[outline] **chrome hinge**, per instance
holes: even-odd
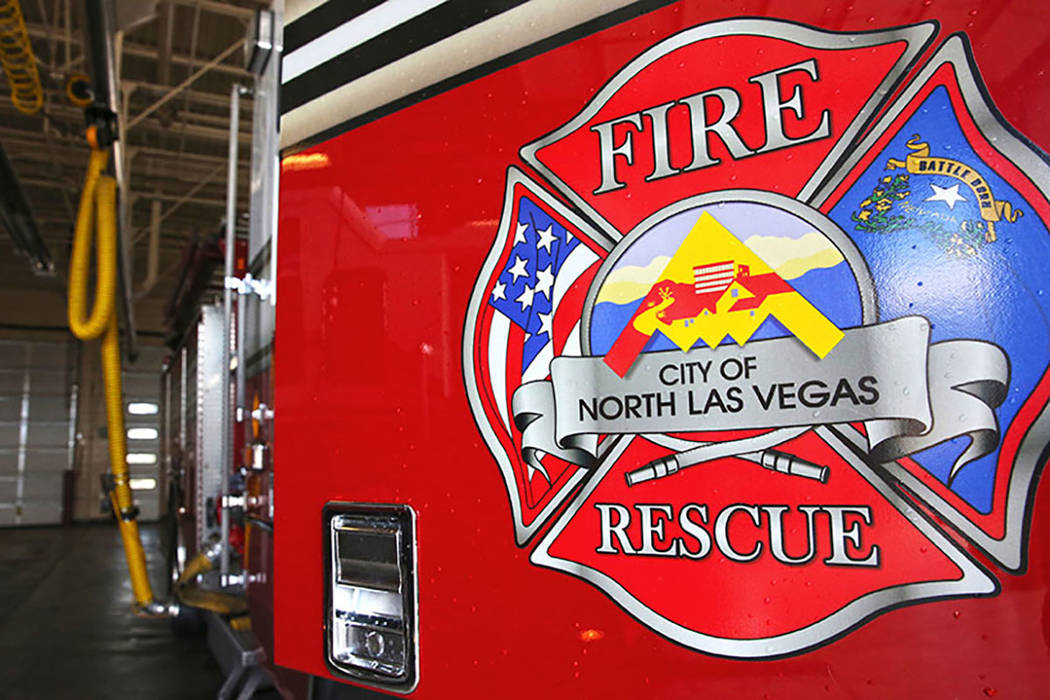
[[[223,509],[241,508],[245,508],[245,497],[242,495],[234,495],[232,494],[223,496],[221,501]]]
[[[274,414],[273,409],[266,406],[266,404],[260,404],[259,407],[249,412],[245,407],[240,406],[236,407],[235,416],[236,422],[240,423],[244,421],[246,417],[250,418],[261,423],[272,419]]]
[[[263,470],[265,467],[265,456],[267,449],[267,445],[264,443],[255,443],[251,445],[252,455],[252,461],[250,468],[254,470]]]
[[[220,576],[220,587],[224,589],[229,588],[242,587],[246,585],[246,576],[242,573],[235,574],[228,574]]]
[[[255,294],[265,301],[272,299],[274,292],[274,286],[272,280],[258,279],[254,278],[249,272],[242,278],[230,277],[226,277],[224,283],[225,287],[230,289],[241,295]]]
[[[220,584],[221,588],[242,588],[250,584],[267,583],[267,577],[265,572],[253,573],[247,573],[241,572],[228,574],[220,577]]]
[[[261,403],[257,408],[251,411],[250,416],[252,419],[262,423],[273,419],[274,415],[274,410],[266,405],[265,403]]]

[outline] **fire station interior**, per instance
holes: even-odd
[[[161,443],[192,451],[191,440],[214,440],[197,429],[197,396],[185,392],[187,344],[195,343],[206,312],[209,333],[220,338],[226,250],[232,250],[235,275],[245,277],[254,113],[262,113],[255,95],[273,39],[271,3],[254,0],[5,0],[0,3],[0,56],[6,76],[0,91],[0,221],[6,250],[0,258],[0,651],[0,696],[7,698],[160,698],[281,697],[273,682],[257,672],[261,653],[253,638],[234,569],[193,560],[178,529],[193,495],[174,477],[179,457]],[[195,585],[189,567],[214,578],[201,608],[178,608],[178,590]],[[200,503],[201,526],[218,533],[223,505],[211,495]],[[224,536],[244,553],[244,527],[235,524]],[[73,260],[79,235],[81,262]],[[129,580],[129,561],[140,567]]]
[[[1050,2],[1027,0],[0,0],[0,698],[349,700],[367,698],[1046,697],[1050,674],[1050,495],[1041,480],[1050,450],[1050,294],[1044,294],[1050,245]]]

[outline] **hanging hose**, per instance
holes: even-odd
[[[32,114],[40,110],[43,104],[43,92],[34,55],[20,6],[19,0],[0,0],[0,61],[11,88],[11,98],[14,105],[21,113]]]
[[[116,184],[112,177],[102,175],[108,160],[108,152],[98,147],[93,126],[88,132],[92,149],[76,222],[70,266],[68,316],[71,332],[81,340],[92,340],[101,337],[101,361],[104,380],[110,462],[109,497],[118,522],[127,560],[138,615],[165,615],[168,607],[154,600],[136,519],[137,513],[129,484],[129,473],[126,461],[126,435],[124,423],[119,340],[116,309],[117,236],[116,231]],[[97,238],[95,299],[90,315],[86,314],[88,272],[93,234],[92,223],[94,213]]]
[[[99,131],[94,125],[87,130],[92,149],[77,217],[70,266],[68,316],[71,331],[81,340],[102,339],[101,350],[107,419],[110,462],[108,493],[120,529],[138,614],[146,616],[166,616],[173,608],[155,600],[149,579],[136,518],[137,512],[130,487],[127,463],[119,341],[116,307],[117,285],[116,186],[114,178],[102,174],[108,161],[108,152],[98,147]],[[220,551],[213,547],[203,551],[187,564],[175,587],[175,595],[182,603],[222,614],[243,614],[248,607],[243,598],[220,592],[201,590],[196,584],[197,575],[212,569]],[[96,266],[96,286],[92,310],[87,314],[87,285],[93,235],[92,220],[94,215],[97,237]]]

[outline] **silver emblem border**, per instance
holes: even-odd
[[[514,166],[508,166],[501,222],[471,294],[464,330],[463,364],[464,380],[474,420],[500,468],[512,509],[516,544],[525,546],[581,483],[587,481],[541,539],[530,556],[532,564],[568,573],[596,586],[639,621],[670,640],[708,654],[741,659],[765,659],[797,654],[830,642],[883,613],[902,606],[937,599],[997,595],[1000,586],[994,577],[906,499],[900,485],[890,483],[875,470],[885,470],[997,563],[1013,573],[1023,573],[1027,563],[1028,515],[1047,445],[1041,436],[1050,432],[1050,406],[1044,407],[1021,441],[1008,485],[1005,537],[992,538],[898,464],[869,465],[860,455],[866,448],[864,437],[847,427],[816,427],[818,434],[964,573],[959,580],[911,583],[870,592],[807,627],[774,637],[747,640],[716,637],[683,627],[647,607],[604,572],[550,555],[550,547],[634,438],[610,440],[603,447],[605,453],[593,475],[580,467],[529,526],[525,526],[512,463],[487,421],[474,378],[474,334],[489,282],[510,233],[514,185],[519,183],[609,253],[624,235],[535,157],[537,150],[557,141],[586,123],[617,91],[651,62],[687,44],[714,37],[744,34],[783,38],[815,49],[854,48],[905,40],[907,48],[795,198],[817,211],[940,66],[952,63],[964,101],[979,130],[1003,155],[1021,168],[1041,193],[1050,201],[1050,167],[1035,148],[1010,128],[995,109],[980,79],[964,34],[951,35],[864,138],[850,149],[850,145],[933,39],[938,25],[934,22],[864,33],[828,32],[784,21],[764,19],[738,19],[713,22],[684,30],[643,52],[615,75],[575,117],[551,133],[521,148],[520,157],[598,226],[589,223],[548,193],[545,187]],[[731,192],[708,193],[705,198],[728,199]]]

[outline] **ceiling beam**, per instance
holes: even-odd
[[[227,163],[227,157],[189,151],[180,152],[172,149],[138,145],[130,145],[129,150],[132,157],[144,156],[153,158],[170,159],[206,164]],[[14,147],[28,149],[28,155],[33,156],[40,160],[46,160],[49,156],[38,149],[47,144],[43,133],[38,131],[26,131],[4,127],[0,127],[0,143]],[[87,152],[86,145],[79,139],[68,138],[54,142],[53,146],[56,151],[86,164]],[[249,167],[248,160],[250,153],[244,153],[239,165],[243,168]]]
[[[242,7],[228,3],[218,2],[211,0],[174,0],[175,4],[191,7],[199,7],[203,10],[211,13],[237,17],[243,20],[249,20],[254,16],[255,10],[252,8]]]
[[[123,55],[158,60],[158,47],[125,40],[122,45]],[[26,22],[27,31],[31,37],[49,39],[58,38],[59,33],[54,27],[37,23]],[[183,54],[172,52],[171,61],[176,64],[199,68],[206,65],[208,61],[194,58]],[[240,77],[250,76],[250,72],[238,65],[222,63],[214,66],[213,70]],[[82,41],[81,32],[73,31],[71,35],[73,41],[78,43]]]
[[[157,33],[159,42],[158,51],[158,57],[155,76],[158,84],[164,85],[171,83],[171,56],[172,52],[175,20],[174,15],[174,4],[169,0],[158,4],[156,13],[157,21]]]
[[[243,46],[245,40],[241,38],[234,42],[222,52],[193,73],[178,85],[174,87],[152,104],[136,115],[129,121],[126,128],[130,130],[139,124],[155,111],[179,94],[206,73],[213,69],[228,57]]]
[[[222,93],[187,89],[181,93],[197,103],[229,109],[229,95],[227,90]],[[121,83],[130,87],[134,87],[135,91],[146,91],[157,94],[163,94],[171,90],[170,86],[128,79],[124,78]],[[251,95],[241,97],[242,102],[252,100]],[[59,91],[64,99],[64,91]]]
[[[212,207],[225,207],[226,202],[224,198],[187,197],[179,195],[161,193],[144,190],[133,190],[131,194],[136,199],[169,201],[194,204]],[[71,183],[42,178],[20,177],[20,181],[27,186],[34,186],[54,189],[69,188]]]
[[[229,143],[229,129],[218,128],[193,124],[165,124],[157,117],[146,117],[137,129],[144,129],[157,133],[178,135],[184,131],[189,136],[209,141]],[[83,115],[82,111],[71,105],[53,105],[48,112],[53,116],[62,116],[66,121],[82,123]],[[21,115],[8,100],[0,100],[0,111],[16,116]],[[241,129],[239,136],[241,143],[250,144],[252,134],[248,123],[248,129]],[[135,148],[136,144],[127,142],[126,146],[129,150]]]

